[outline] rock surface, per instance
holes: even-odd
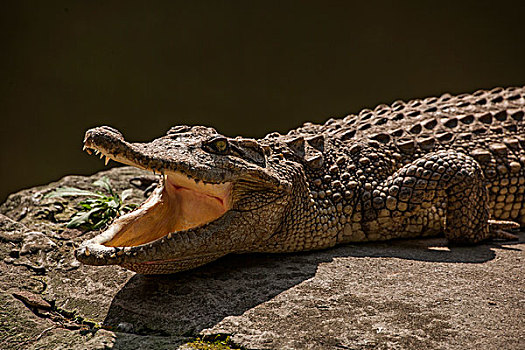
[[[156,276],[137,275],[119,267],[97,267],[80,265],[73,257],[73,250],[80,242],[97,233],[64,228],[80,198],[43,198],[45,194],[62,185],[90,189],[94,180],[106,175],[119,191],[132,187],[129,181],[136,176],[153,176],[135,168],[121,167],[88,177],[68,176],[57,182],[12,194],[0,208],[0,349],[126,349],[130,348],[155,349],[194,348],[188,342],[198,335],[232,334],[233,344],[251,349],[525,349],[525,234],[521,233],[519,242],[496,242],[470,247],[447,248],[443,239],[412,240],[342,246],[324,251],[284,255],[249,254],[228,256],[202,268],[174,275]],[[144,199],[143,192],[135,187],[131,201],[138,203]]]

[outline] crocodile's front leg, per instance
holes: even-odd
[[[401,168],[377,187],[369,198],[362,202],[362,228],[368,240],[387,239],[401,237],[415,237],[427,234],[434,234],[440,231],[444,232],[446,238],[452,243],[466,244],[475,243],[491,238],[503,236],[501,229],[520,225],[509,222],[489,220],[489,207],[487,190],[485,186],[483,172],[478,162],[468,155],[451,150],[429,154]]]

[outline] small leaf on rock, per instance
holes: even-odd
[[[122,190],[121,196],[121,200],[124,201],[131,197],[133,193],[133,189],[130,188],[123,191]]]
[[[101,198],[104,196],[102,195],[94,192],[71,187],[61,187],[45,195],[44,198],[64,197],[69,196],[93,196]]]
[[[71,221],[67,224],[67,228],[74,228],[89,224],[90,218],[93,214],[103,210],[104,208],[97,207],[87,212],[80,212],[74,215]]]
[[[103,177],[93,183],[94,185],[102,188],[109,192],[109,193],[113,195],[113,190],[110,184],[109,180],[107,176],[103,176]]]

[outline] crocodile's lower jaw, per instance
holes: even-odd
[[[163,237],[175,235],[179,232],[201,226],[217,219],[229,210],[231,206],[231,183],[213,184],[198,182],[178,172],[167,172],[163,178],[163,182],[143,204],[136,210],[117,219],[108,229],[105,233],[109,239],[103,245],[109,247],[132,247],[147,244]]]
[[[205,264],[215,260],[223,256],[225,252],[220,252],[216,254],[211,254],[175,260],[157,260],[140,263],[121,263],[120,266],[138,273],[145,274],[167,274],[186,270],[194,268]]]

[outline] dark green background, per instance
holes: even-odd
[[[318,122],[380,103],[450,92],[456,93],[503,85],[523,85],[525,81],[525,1],[388,2],[298,1],[167,1],[163,2],[67,1],[3,1],[0,10],[0,59],[1,173],[0,202],[12,191],[54,180],[66,174],[89,174],[103,168],[103,162],[81,151],[84,130],[103,124],[115,126],[130,140],[147,140],[163,134],[171,125],[187,123],[213,126],[225,134],[260,137],[273,130],[284,132],[309,120]]]

